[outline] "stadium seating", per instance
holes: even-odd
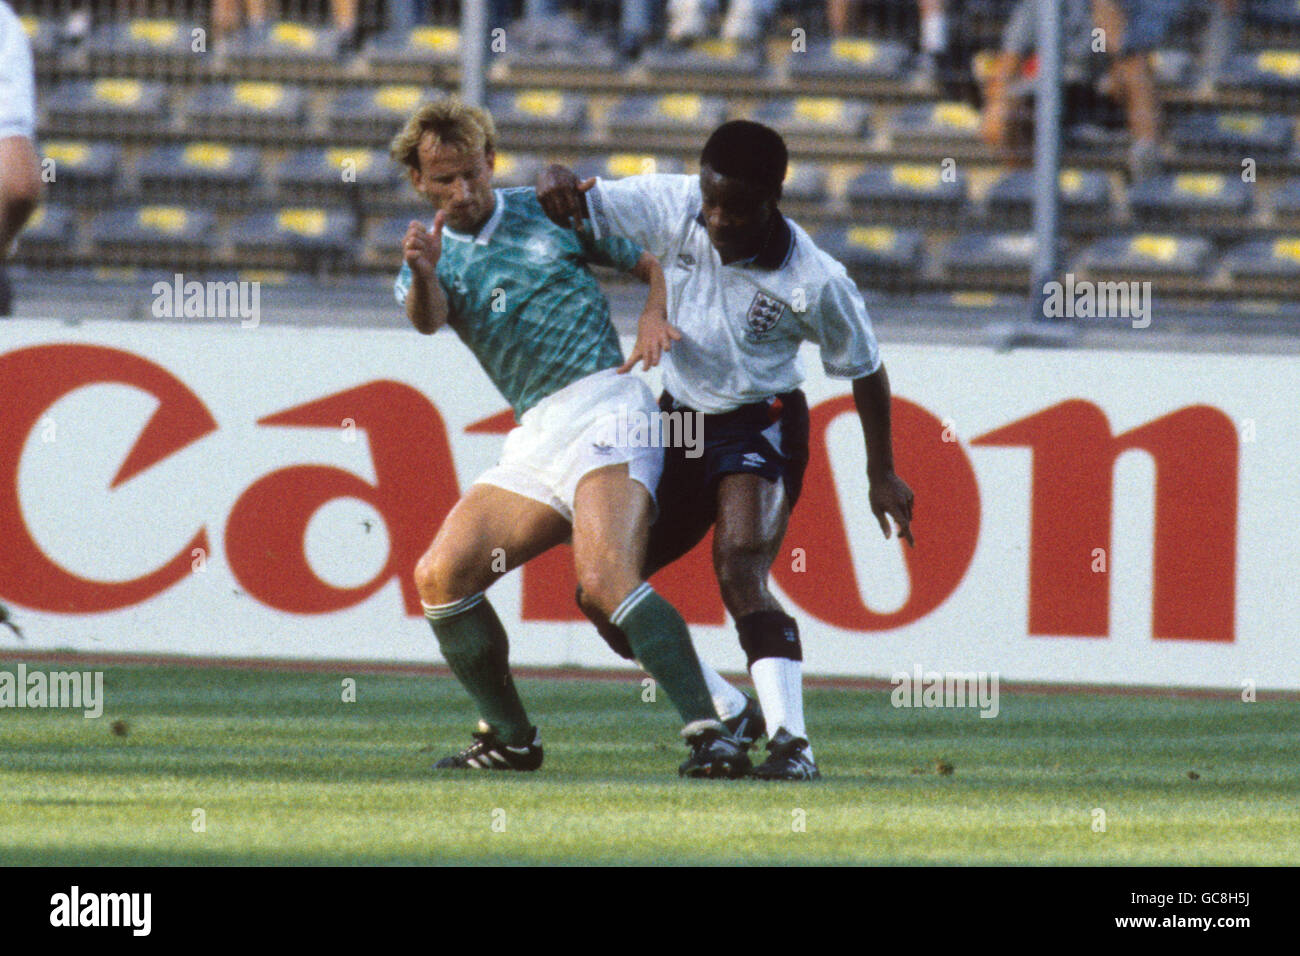
[[[152,241],[183,220],[182,241],[200,208],[215,214],[203,254],[226,269],[251,264],[280,269],[392,271],[392,253],[378,239],[381,224],[423,214],[423,205],[386,154],[387,143],[418,102],[455,88],[461,35],[438,4],[439,24],[374,31],[357,59],[341,58],[337,32],[321,20],[277,24],[231,40],[221,57],[192,55],[194,22],[187,19],[100,20],[80,46],[61,39],[62,20],[34,0],[17,0],[37,61],[40,147],[55,165],[42,227],[18,252],[43,246],[57,268],[60,254],[48,237],[81,224],[99,229],[92,245],[81,229],[62,257],[72,265],[92,255],[109,224],[143,208],[178,207],[184,216],[151,214],[152,227],[130,222],[132,241],[106,242],[114,267],[190,256],[184,244]],[[563,161],[585,175],[616,176],[643,169],[648,156],[657,171],[692,171],[704,135],[724,119],[748,115],[785,133],[793,155],[782,208],[819,236],[835,241],[858,275],[899,288],[996,291],[1026,268],[1015,238],[1031,224],[1033,181],[1025,171],[1000,169],[978,138],[979,114],[965,102],[941,98],[916,69],[914,27],[864,9],[872,39],[826,40],[810,29],[806,51],[787,34],[788,18],[756,52],[714,39],[686,48],[649,47],[630,69],[598,29],[573,45],[527,50],[515,40],[492,74],[489,100],[499,126],[498,185],[531,185],[542,162]],[[1244,43],[1213,88],[1203,87],[1197,38],[1177,30],[1152,58],[1164,105],[1163,176],[1124,187],[1128,139],[1122,121],[1066,141],[1061,181],[1062,227],[1071,261],[1097,270],[1139,268],[1211,297],[1230,289],[1280,297],[1291,259],[1273,246],[1300,228],[1300,159],[1295,136],[1300,107],[1300,5],[1293,0],[1258,0],[1246,5]],[[950,30],[986,64],[1014,0],[972,0],[951,13]],[[325,215],[290,216],[296,228],[278,229],[280,211],[302,207]],[[1241,181],[1242,158],[1257,161],[1257,181]],[[348,157],[356,158],[355,181],[342,175]],[[891,0],[890,9],[913,9],[912,0]],[[947,158],[958,160],[952,178],[943,176]]]
[[[371,70],[389,67],[413,67],[423,70],[432,65],[453,66],[459,64],[459,31],[450,27],[428,25],[409,30],[389,30],[369,40],[364,53],[367,65]]]
[[[328,27],[318,27],[292,21],[280,21],[239,34],[232,39],[225,55],[225,65],[234,75],[269,77],[286,80],[309,79],[328,76],[334,61],[338,59],[340,38],[336,30]]]
[[[1158,177],[1133,184],[1128,191],[1128,201],[1133,220],[1144,226],[1163,228],[1238,228],[1252,210],[1253,187],[1236,175],[1231,176],[1219,173],[1182,173]]]
[[[758,50],[741,46],[732,41],[712,38],[687,48],[661,47],[647,51],[640,61],[643,68],[652,76],[671,78],[679,85],[682,77],[695,79],[719,76],[734,77],[757,77],[764,63]]]
[[[842,262],[856,281],[875,288],[895,290],[910,290],[917,281],[924,261],[925,237],[918,229],[897,229],[885,226],[850,226],[824,230],[814,234],[814,241],[827,252]]]
[[[390,159],[385,151],[343,147],[308,147],[289,154],[269,171],[269,179],[275,186],[277,200],[290,203],[327,205],[345,203],[351,198],[372,207],[378,200],[396,201],[407,180],[400,167]]]
[[[1085,251],[1081,260],[1081,274],[1088,279],[1103,281],[1157,281],[1163,295],[1197,288],[1210,269],[1213,253],[1211,242],[1205,237],[1173,234],[1140,233],[1135,235],[1109,237],[1098,241]]]
[[[249,183],[256,182],[260,166],[260,155],[258,149],[208,141],[158,146],[150,151],[137,163],[136,172],[140,191],[155,201],[192,201],[203,198],[226,203],[249,198]]]
[[[229,238],[241,261],[249,265],[265,268],[278,268],[312,272],[338,271],[347,267],[352,256],[356,219],[353,213],[346,210],[317,207],[292,207],[251,213],[235,222],[230,229]]]
[[[938,256],[938,265],[946,279],[968,288],[1022,290],[1028,286],[1036,244],[1032,232],[1010,233],[975,233],[958,236],[941,250]]]
[[[1294,177],[1285,181],[1274,193],[1272,199],[1274,223],[1281,228],[1291,230],[1300,230],[1300,177]]]
[[[1261,158],[1280,157],[1290,152],[1293,144],[1294,122],[1292,118],[1284,115],[1234,111],[1211,114],[1198,113],[1178,118],[1171,125],[1168,132],[1169,140],[1174,149],[1182,152],[1235,158],[1238,165],[1242,156]]]
[[[792,54],[789,59],[788,73],[792,79],[828,78],[857,83],[873,80],[901,80],[911,55],[904,45],[897,42],[845,38],[808,44],[805,52]]]
[[[197,23],[166,19],[132,19],[125,22],[109,23],[89,38],[86,44],[87,63],[95,71],[111,73],[121,70],[176,73],[199,68],[197,53],[206,51],[206,37]]]
[[[919,218],[930,221],[941,220],[955,224],[966,216],[967,178],[966,173],[952,166],[950,175],[937,164],[914,164],[899,163],[886,166],[871,166],[849,182],[847,197],[853,210],[879,220],[906,224]]]
[[[681,173],[685,171],[684,164],[676,158],[656,156],[649,154],[627,154],[615,154],[582,160],[572,166],[573,170],[579,178],[584,179],[595,176],[610,179],[617,179],[632,175],[649,174]]]
[[[551,89],[530,89],[518,91],[499,91],[490,96],[489,105],[498,130],[546,131],[572,136],[580,131],[586,119],[586,104],[583,98],[563,91]]]
[[[57,193],[61,201],[85,204],[102,203],[110,199],[120,176],[122,161],[122,150],[116,143],[69,140],[48,140],[41,147],[45,158],[53,162],[54,179],[50,186],[57,186]]]
[[[169,116],[167,87],[162,83],[127,77],[113,77],[88,80],[77,80],[58,86],[46,100],[44,110],[48,126],[85,137],[157,134],[166,128]]]
[[[326,110],[326,120],[331,136],[336,140],[360,143],[384,143],[393,135],[422,101],[436,99],[441,91],[414,85],[397,85],[391,84],[373,88],[358,87],[346,90],[336,95]]]
[[[37,208],[19,237],[15,254],[17,261],[39,262],[48,258],[66,256],[71,248],[75,223],[72,209],[64,206],[44,204]]]
[[[1254,239],[1241,244],[1229,252],[1224,259],[1224,266],[1236,290],[1245,293],[1293,298],[1300,294],[1300,234],[1271,238]]]
[[[215,215],[211,210],[192,206],[168,205],[146,205],[105,210],[92,220],[89,230],[89,238],[95,258],[100,262],[157,265],[180,263],[190,266],[201,266],[211,261],[216,250]]]
[[[306,94],[302,89],[278,83],[253,81],[203,85],[191,98],[184,109],[186,131],[193,137],[209,139],[237,138],[254,134],[279,139],[303,125],[306,115]]]
[[[1059,176],[1059,191],[1062,214],[1061,223],[1066,234],[1105,228],[1110,218],[1110,186],[1106,173],[1065,168]],[[989,188],[984,196],[986,219],[1012,228],[1027,228],[1032,221],[1033,209],[1034,177],[1031,171],[1019,170],[1003,174]]]
[[[770,100],[754,113],[753,119],[783,131],[784,136],[830,139],[861,139],[869,135],[869,109],[865,104],[833,97],[798,97],[790,99]]]

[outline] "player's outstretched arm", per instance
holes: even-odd
[[[579,231],[586,216],[586,206],[583,195],[595,185],[596,179],[579,180],[575,173],[564,165],[554,164],[542,170],[537,177],[536,190],[539,202],[547,216],[558,226]]]
[[[448,301],[435,273],[441,252],[442,227],[446,217],[441,210],[435,218],[432,231],[427,231],[422,223],[412,220],[403,241],[403,255],[405,263],[411,268],[412,280],[405,304],[408,317],[416,329],[424,334],[432,334],[447,322],[448,314]]]
[[[627,361],[618,369],[619,373],[626,373],[633,369],[638,361],[643,361],[643,369],[647,370],[657,365],[664,351],[670,350],[673,342],[681,339],[681,332],[669,323],[667,315],[667,291],[665,277],[658,260],[648,252],[644,252],[630,273],[650,285],[647,301],[639,320],[636,343]]]
[[[904,481],[894,473],[890,412],[891,391],[883,362],[876,371],[853,381],[853,396],[862,426],[867,449],[870,504],[886,538],[890,538],[890,528],[887,517],[892,517],[898,527],[898,536],[914,546],[910,525],[912,519],[914,495]]]

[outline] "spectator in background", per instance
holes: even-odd
[[[1171,0],[1064,0],[1063,45],[1063,82],[1067,88],[1081,85],[1113,93],[1124,108],[1130,139],[1128,170],[1133,181],[1159,173],[1159,109],[1149,52],[1163,39],[1179,1]],[[1003,46],[987,79],[981,136],[990,147],[1005,150],[1024,145],[1026,105],[1033,95],[1032,83],[1021,71],[1032,58],[1031,73],[1036,74],[1037,25],[1035,0],[1020,0],[1005,28]],[[1114,66],[1109,78],[1101,77],[1107,54],[1114,54]],[[1067,106],[1065,121],[1076,120]],[[1104,52],[1094,48],[1099,41],[1104,45]],[[1103,32],[1094,36],[1094,26]]]
[[[12,294],[3,266],[14,240],[37,206],[41,189],[38,159],[33,145],[35,136],[35,98],[34,67],[30,44],[20,22],[10,6],[0,0],[0,317],[12,314]]]
[[[212,37],[214,44],[218,46],[224,43],[242,27],[255,30],[264,26],[269,19],[268,0],[212,0]]]
[[[729,0],[722,30],[722,38],[745,43],[755,43],[762,39],[776,11],[777,0]],[[718,0],[668,0],[668,40],[673,43],[686,44],[702,39],[709,33],[711,21],[718,11]]]

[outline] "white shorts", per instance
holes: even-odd
[[[548,505],[572,523],[574,498],[578,484],[587,473],[606,466],[627,463],[629,476],[644,486],[654,499],[663,467],[663,449],[644,440],[645,431],[637,432],[636,423],[654,420],[659,408],[648,386],[633,374],[620,375],[612,368],[585,377],[548,396],[524,413],[518,426],[507,435],[500,461],[473,482],[497,486]]]

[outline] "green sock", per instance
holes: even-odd
[[[647,583],[643,583],[629,595],[611,617],[611,622],[623,630],[638,661],[666,691],[685,723],[701,720],[717,720],[717,715],[685,623],[680,614]]]
[[[485,597],[480,593],[453,604],[434,607],[425,606],[427,617],[450,669],[474,701],[483,720],[509,745],[520,746],[531,741],[533,729],[513,683],[508,664],[508,640],[503,625]]]

